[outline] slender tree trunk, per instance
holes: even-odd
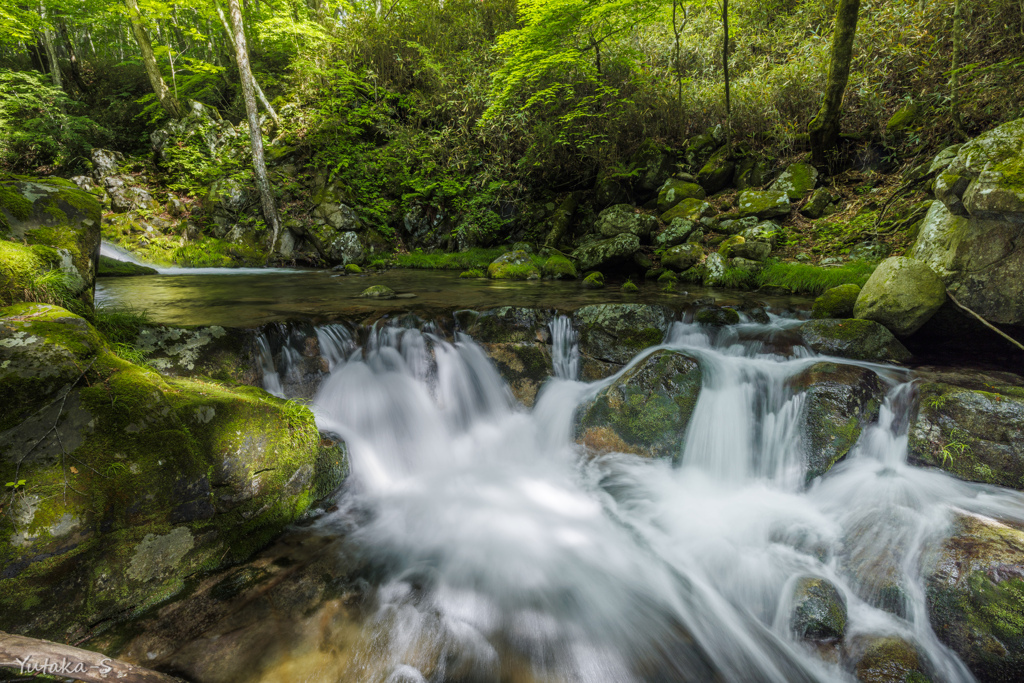
[[[726,143],[729,155],[731,156],[732,152],[731,109],[729,67],[729,43],[728,0],[722,0],[723,42],[723,61],[724,83],[726,118]]]
[[[281,127],[280,120],[276,112],[266,97],[254,76],[250,73],[252,85],[256,95],[273,121],[277,128]],[[226,19],[223,11],[218,3],[216,8],[225,30],[232,41],[237,61],[237,55],[241,52],[235,39],[234,34]]]
[[[249,126],[255,178],[260,194],[262,207],[265,221],[272,231],[272,236],[268,253],[272,253],[276,247],[280,229],[280,224],[275,201],[266,171],[262,137],[262,132],[259,126],[254,84],[249,62],[241,10],[239,0],[229,0],[229,10],[234,31],[233,42],[236,49],[236,54]]]
[[[164,111],[172,118],[179,119],[184,116],[185,110],[179,101],[170,91],[160,72],[149,37],[142,22],[137,0],[123,0],[128,12],[128,17],[131,28],[142,55],[145,68],[152,87]]]
[[[70,69],[71,76],[79,90],[85,93],[89,91],[89,87],[85,82],[80,70],[80,61],[77,48],[65,21],[61,19],[58,24],[61,36],[63,39],[69,55]]]
[[[963,30],[962,11],[962,0],[956,0],[954,5],[951,66],[950,85],[950,109],[951,117],[957,132],[962,138],[966,138],[959,108],[959,83],[960,79],[958,71],[960,67],[960,56],[962,49],[962,34]]]
[[[854,41],[859,12],[860,0],[839,0],[831,54],[827,86],[820,110],[808,126],[813,163],[821,168],[827,166],[828,157],[837,149],[840,131],[840,118],[843,100],[851,66]]]
[[[52,29],[45,25],[40,30],[42,37],[42,41],[49,65],[49,69],[54,86],[61,89],[63,88],[62,77],[54,45],[54,35]],[[46,18],[46,10],[44,6],[40,6],[40,16],[45,22]]]

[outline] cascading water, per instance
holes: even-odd
[[[700,361],[704,383],[678,462],[619,454],[591,457],[571,440],[574,409],[616,378],[592,384],[577,382],[578,356],[568,318],[551,323],[556,377],[545,384],[532,411],[519,408],[481,349],[464,336],[451,343],[421,330],[384,327],[373,330],[364,350],[358,350],[346,328],[318,328],[317,337],[331,370],[315,395],[314,410],[321,429],[341,435],[350,447],[352,475],[339,509],[319,523],[345,527],[350,544],[379,568],[373,614],[343,679],[392,683],[420,681],[832,681],[853,679],[838,664],[828,664],[789,632],[793,585],[802,576],[823,577],[837,586],[849,606],[848,639],[864,634],[896,634],[914,645],[935,681],[972,681],[971,673],[935,636],[929,625],[919,564],[922,549],[944,534],[954,509],[1024,521],[1024,497],[906,465],[907,418],[914,396],[908,372],[870,364],[890,388],[877,422],[867,428],[846,459],[808,487],[799,419],[805,395],[791,388],[789,380],[821,359],[800,347],[784,356],[765,343],[786,321],[719,331],[676,322],[661,347],[684,352]],[[902,610],[881,610],[877,581],[858,567],[881,571],[901,589]]]

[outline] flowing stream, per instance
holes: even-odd
[[[863,635],[897,635],[915,645],[935,681],[973,681],[966,667],[937,640],[928,623],[919,559],[925,546],[941,540],[955,511],[1024,521],[1024,497],[1012,491],[968,483],[906,463],[907,428],[915,391],[907,370],[868,364],[890,388],[880,415],[844,461],[810,485],[805,484],[804,448],[799,420],[804,394],[791,390],[788,380],[822,358],[799,346],[787,357],[765,352],[764,338],[788,324],[779,318],[766,326],[747,324],[718,331],[675,322],[659,347],[680,350],[700,360],[705,382],[681,452],[676,462],[619,454],[592,457],[572,439],[574,410],[616,378],[588,384],[578,381],[579,356],[569,319],[559,317],[551,324],[554,372],[529,412],[518,405],[480,347],[464,335],[451,343],[424,330],[376,327],[362,349],[343,326],[320,327],[317,337],[331,370],[313,399],[320,429],[343,436],[351,451],[351,476],[338,510],[319,521],[326,528],[344,528],[351,542],[380,569],[364,644],[347,664],[346,680],[410,683],[420,681],[668,682],[673,681],[852,681],[840,665],[827,663],[789,631],[793,586],[800,576],[824,577],[836,585],[848,605],[847,641]],[[905,604],[900,616],[877,607],[882,574],[900,586]],[[271,362],[267,381],[278,378]]]

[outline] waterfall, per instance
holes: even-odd
[[[851,674],[819,657],[788,630],[793,588],[801,576],[827,578],[848,604],[848,634],[896,634],[915,646],[934,681],[973,681],[970,671],[936,638],[929,624],[920,567],[921,552],[946,531],[955,510],[1024,521],[1024,496],[955,480],[942,472],[907,465],[907,429],[915,395],[911,374],[895,367],[834,360],[871,369],[889,389],[876,421],[867,427],[850,453],[826,475],[807,484],[801,421],[806,396],[791,380],[823,357],[773,341],[793,322],[749,323],[718,331],[676,322],[660,347],[684,352],[699,362],[704,382],[678,462],[621,454],[591,456],[572,440],[575,409],[629,369],[596,383],[578,382],[579,353],[570,321],[561,316],[551,322],[554,375],[530,412],[519,406],[481,348],[461,334],[451,342],[429,331],[379,324],[360,350],[348,328],[328,325],[315,331],[329,370],[312,401],[320,429],[342,435],[351,451],[351,479],[337,510],[319,523],[347,529],[349,548],[379,569],[362,645],[346,659],[350,680],[389,682],[437,680],[535,680],[598,683],[665,681],[852,681]],[[877,577],[857,567],[883,567],[902,592],[902,610],[886,609]],[[263,366],[268,389],[275,379],[272,360]]]

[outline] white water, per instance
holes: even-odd
[[[225,275],[232,274],[236,275],[253,274],[283,273],[306,272],[306,269],[272,268],[203,268],[181,267],[164,267],[142,261],[129,251],[106,241],[101,241],[100,254],[113,259],[153,268],[161,275]]]
[[[612,380],[587,385],[573,380],[572,333],[558,320],[552,327],[558,375],[545,385],[532,412],[519,408],[479,347],[465,337],[452,344],[413,329],[375,329],[364,355],[348,335],[322,327],[319,342],[331,341],[331,372],[316,395],[315,410],[320,428],[343,435],[350,447],[352,476],[338,512],[323,523],[345,526],[355,546],[383,570],[366,644],[351,663],[351,680],[394,683],[445,679],[476,681],[521,680],[626,683],[636,681],[852,681],[850,673],[822,661],[788,632],[791,590],[798,576],[825,576],[844,594],[850,614],[846,636],[897,634],[916,645],[935,681],[972,681],[970,673],[935,637],[928,624],[917,558],[926,544],[940,540],[955,509],[1024,520],[1024,497],[1012,492],[957,481],[939,472],[906,465],[906,419],[913,391],[904,372],[872,365],[892,387],[877,424],[868,428],[846,460],[806,488],[798,418],[804,397],[785,388],[787,379],[820,359],[800,348],[789,358],[763,353],[763,342],[740,341],[735,329],[712,338],[699,327],[676,323],[663,345],[698,357],[706,379],[678,464],[617,453],[591,459],[571,438],[574,408]],[[906,619],[871,606],[878,593],[872,574],[857,575],[852,561],[893,571],[906,596]],[[749,325],[760,337],[774,329]]]

